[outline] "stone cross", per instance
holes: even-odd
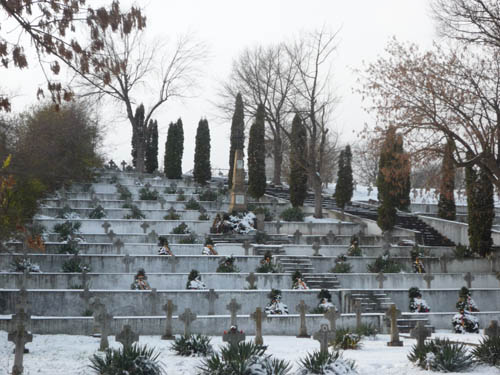
[[[163,340],[172,340],[176,339],[172,332],[172,318],[173,312],[177,311],[177,306],[169,299],[165,305],[164,304],[163,309],[166,313],[166,327],[165,334],[160,338]]]
[[[464,280],[465,280],[467,284],[467,288],[469,288],[469,290],[472,286],[472,282],[475,278],[474,277],[471,273],[472,272],[467,272],[465,276],[464,275]]]
[[[81,273],[82,288],[84,289],[88,288],[88,276],[87,274],[88,272],[86,268],[84,268]]]
[[[26,289],[27,285],[28,278],[30,277],[30,270],[26,267],[25,267],[21,276],[20,283],[20,289]]]
[[[331,308],[325,313],[322,315],[329,321],[330,325],[330,330],[334,332],[336,332],[336,321],[339,317],[341,315],[336,312],[335,307],[334,307],[332,308]]]
[[[108,337],[110,333],[110,327],[113,317],[110,313],[109,315],[103,305],[102,311],[98,312],[94,312],[94,320],[98,322],[101,328],[101,335],[99,351],[105,351],[109,346]]]
[[[298,311],[300,315],[300,324],[299,333],[297,337],[300,338],[310,338],[310,336],[307,332],[306,317],[305,317],[307,309],[310,307],[305,304],[304,300],[301,300],[299,304],[296,307],[296,311]]]
[[[90,292],[89,291],[88,285],[84,285],[83,293],[82,291],[79,295],[84,301],[87,309],[89,305],[89,301],[92,296],[92,293]]]
[[[142,230],[143,228],[143,233],[145,234],[147,233],[147,229],[148,229],[150,225],[146,222],[142,222],[144,223],[141,226]]]
[[[114,337],[116,341],[121,343],[122,344],[124,349],[127,348],[131,347],[134,342],[138,342],[139,340],[139,335],[131,329],[130,325],[125,325],[122,330],[119,334]]]
[[[276,228],[277,234],[280,234],[280,229],[282,226],[282,224],[279,218],[276,223]]]
[[[328,326],[327,324],[322,324],[319,331],[315,333],[314,333],[313,337],[315,341],[316,340],[320,342],[320,352],[324,354],[328,353],[328,344],[329,342],[334,340],[336,336],[336,332],[329,331]]]
[[[109,230],[111,231],[108,231],[107,235],[109,239],[110,239],[113,244],[114,241],[114,237],[115,239],[116,235],[113,230]]]
[[[155,230],[152,230],[147,236],[149,241],[150,239],[152,242],[156,242],[158,239],[158,235]]]
[[[378,282],[378,287],[379,289],[383,289],[384,287],[384,281],[387,280],[387,277],[383,275],[385,274],[383,272],[379,272],[376,278],[376,279]]]
[[[415,328],[410,331],[410,335],[411,337],[416,339],[417,341],[417,349],[421,348],[424,346],[426,338],[431,336],[431,331],[429,328],[425,327],[425,325],[423,321],[419,321],[416,326]]]
[[[130,273],[130,264],[134,261],[127,252],[121,261],[125,264],[125,271],[126,273]]]
[[[22,310],[26,312],[30,311],[31,305],[28,300],[28,294],[27,290],[23,287],[19,290],[16,306],[17,311],[18,310]]]
[[[250,272],[249,276],[246,277],[246,280],[249,284],[249,288],[252,289],[256,289],[256,284],[257,278],[254,273],[255,272]]]
[[[164,208],[164,204],[165,206],[166,200],[162,197],[161,196],[158,200],[158,201],[160,204],[162,211]]]
[[[395,304],[391,304],[391,307],[387,310],[386,314],[390,319],[391,341],[386,344],[389,346],[403,346],[403,342],[399,340],[399,331],[397,325],[397,320],[398,318],[401,314],[399,310],[397,309]]]
[[[179,264],[179,259],[173,253],[169,258],[168,260],[171,266],[171,273],[176,273],[176,265]]]
[[[113,245],[117,248],[117,253],[119,254],[121,253],[121,249],[123,248],[125,244],[118,238],[117,239],[114,243]]]
[[[91,197],[91,203],[92,207],[97,207],[99,205],[100,201],[97,197],[95,193],[95,191],[90,194],[92,194]]]
[[[327,234],[328,242],[331,246],[332,245],[335,243],[336,236],[331,229]]]
[[[176,211],[172,205],[168,210],[168,213],[170,217],[171,219],[175,213],[176,215]]]
[[[447,264],[448,258],[445,253],[439,259],[441,270],[442,273],[447,273]]]
[[[108,234],[109,229],[112,225],[107,221],[105,221],[101,226],[104,230],[105,234]]]
[[[313,243],[312,248],[314,251],[313,256],[322,256],[319,253],[319,251],[321,247],[320,242],[317,240],[316,239]]]
[[[250,316],[256,323],[256,327],[255,344],[258,345],[263,345],[262,328],[262,319],[267,317],[266,313],[262,311],[261,307],[257,307],[255,312],[253,312]]]
[[[191,324],[195,319],[196,321],[197,315],[193,313],[192,313],[190,308],[186,308],[188,309],[185,309],[184,313],[180,315],[179,315],[178,319],[184,322],[184,336],[187,337],[191,335]]]
[[[278,200],[276,198],[272,198],[271,201],[271,209],[274,216],[278,215],[277,214],[277,210]],[[279,228],[278,230],[278,235],[279,233]]]
[[[302,238],[302,234],[298,229],[294,232],[293,236],[294,240],[294,244],[300,244],[301,236]]]
[[[312,235],[313,233],[313,224],[312,222],[308,222],[307,225],[309,233],[309,235]]]
[[[244,248],[244,255],[247,256],[249,255],[249,250],[252,246],[251,247],[250,241],[246,240],[243,243],[242,247]]]
[[[362,315],[363,309],[361,303],[361,302],[359,299],[355,301],[354,307],[354,311],[356,315],[356,327],[358,331],[361,328],[362,324]]]
[[[212,287],[205,295],[205,298],[207,298],[209,303],[208,315],[215,315],[215,300],[219,298],[219,296]]]
[[[434,276],[432,275],[430,271],[426,274],[424,274],[423,278],[426,283],[427,289],[431,289],[431,284],[433,279],[434,281]]]
[[[14,365],[12,369],[12,375],[19,375],[23,373],[23,358],[25,350],[25,344],[31,342],[33,337],[26,329],[26,325],[29,320],[29,315],[24,312],[24,310],[19,310],[12,318],[13,322],[15,322],[15,327],[12,331],[8,333],[8,341],[15,343],[15,354]]]
[[[223,342],[228,342],[230,346],[237,346],[241,341],[245,341],[245,335],[242,331],[238,331],[237,328],[236,329],[232,329],[228,331],[225,331],[223,335]]]
[[[157,301],[158,299],[157,288],[152,288],[150,293],[151,301],[151,313],[152,315],[156,315],[157,311]]]
[[[200,206],[199,211],[201,215],[202,213],[202,215],[206,214],[207,210],[203,207],[205,206]]]
[[[496,320],[492,320],[491,322],[490,320],[490,325],[486,328],[484,330],[484,334],[489,337],[492,338],[500,336],[500,328],[498,325],[498,321]]]
[[[122,172],[123,170],[124,172],[127,164],[123,159],[121,163],[122,168]]]
[[[237,311],[241,309],[241,305],[237,303],[236,299],[232,298],[230,302],[226,307],[230,312],[231,316],[231,326],[237,326]]]

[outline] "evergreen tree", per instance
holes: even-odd
[[[289,178],[290,194],[290,200],[294,208],[295,207],[302,207],[307,194],[307,171],[306,167],[307,159],[307,132],[299,115],[297,113],[293,119],[290,140],[290,174]]]
[[[184,148],[183,143],[184,145],[184,139],[183,124],[181,119],[179,117],[176,124],[176,135],[175,140],[176,138],[175,149],[175,174],[177,179],[182,179],[182,161]]]
[[[194,180],[201,185],[205,185],[211,178],[211,174],[210,153],[211,149],[210,142],[210,134],[208,122],[206,119],[202,119],[199,123],[197,130],[195,145],[194,166],[193,172]]]
[[[229,171],[228,176],[228,187],[231,188],[232,186],[233,171],[234,165],[235,150],[238,149],[244,150],[244,109],[243,104],[242,97],[240,93],[238,93],[236,98],[235,109],[232,120],[231,128],[230,143]]]
[[[334,195],[336,202],[337,206],[341,208],[342,212],[343,212],[346,204],[351,201],[353,195],[354,185],[353,187],[352,165],[351,167],[352,157],[351,151],[349,145],[347,145],[344,150],[341,151],[339,159],[338,177]]]
[[[250,129],[248,151],[248,193],[253,197],[258,199],[264,195],[266,186],[265,165],[265,110],[263,105],[259,105],[257,110],[255,122],[253,124]]]
[[[399,185],[399,194],[397,198],[397,208],[404,211],[408,211],[411,203],[410,197],[411,189],[411,170],[410,159],[408,154],[404,152],[403,145],[403,138],[399,133],[396,138],[395,152],[396,154],[396,164],[394,168],[399,171],[395,173],[400,177]]]
[[[444,152],[441,170],[441,176],[440,193],[438,205],[438,217],[447,220],[456,220],[456,208],[454,195],[455,181],[455,167],[453,161],[454,142],[452,140],[448,140]]]
[[[134,117],[134,122],[132,138],[132,148],[131,153],[133,166],[136,167],[137,161],[137,151],[138,143],[143,135],[142,133],[144,129],[144,124],[145,110],[143,104],[140,104],[136,109]]]
[[[175,123],[170,123],[168,128],[167,139],[165,146],[165,153],[164,164],[165,174],[167,178],[172,179],[178,179],[182,178],[182,165],[183,143],[184,139],[181,118]]]
[[[146,172],[148,173],[152,173],[158,169],[158,126],[157,121],[150,120],[150,124],[148,128],[148,134],[146,146],[145,164]]]

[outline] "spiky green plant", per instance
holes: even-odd
[[[357,349],[361,348],[361,336],[347,328],[341,328],[336,330],[336,335],[335,340],[329,343],[335,349],[341,349],[345,350],[350,349]]]
[[[69,273],[80,273],[84,271],[85,270],[87,270],[87,272],[90,272],[90,266],[87,264],[83,263],[80,259],[76,258],[70,258],[70,259],[64,262],[62,266],[62,272]]]
[[[116,187],[117,192],[119,195],[119,200],[131,200],[132,198],[132,194],[128,188],[120,184],[117,184]]]
[[[500,337],[496,336],[484,338],[480,341],[479,345],[472,350],[472,355],[480,362],[488,365],[495,366],[500,368]]]
[[[187,224],[183,222],[171,230],[173,231],[170,232],[173,234],[189,234],[190,232],[190,231]]]
[[[199,200],[202,201],[216,201],[217,199],[217,192],[207,189],[208,190],[204,190],[200,195],[199,193]]]
[[[70,239],[74,236],[80,233],[79,230],[81,227],[81,222],[76,222],[66,221],[63,223],[61,223],[54,225],[53,230],[55,233],[59,234],[59,240],[62,241],[66,241]]]
[[[185,204],[185,209],[188,210],[198,210],[200,209],[200,205],[198,201],[197,202],[194,198],[190,198]]]
[[[325,375],[342,375],[355,374],[355,362],[353,361],[344,359],[339,351],[330,351],[326,353],[323,353],[319,351],[315,351],[315,352],[307,354],[305,358],[299,360],[299,364],[300,368],[297,375],[308,375],[312,374]]]
[[[211,338],[207,336],[198,334],[198,335],[183,336],[177,337],[172,345],[171,344],[170,350],[181,356],[205,356],[210,355],[214,352],[211,343]]]
[[[93,209],[88,215],[89,219],[101,219],[105,217],[106,217],[106,213],[104,209],[101,205],[99,205]]]
[[[133,204],[130,207],[131,213],[124,216],[124,219],[136,219],[134,220],[144,219],[145,217],[145,216],[138,206]]]
[[[304,214],[300,208],[296,207],[292,207],[283,211],[280,216],[284,221],[295,222],[303,222],[304,220]]]
[[[468,353],[466,346],[462,343],[453,343],[446,339],[435,339],[435,340],[427,342],[426,341],[422,347],[413,346],[407,358],[423,369],[441,372],[461,372],[471,368],[474,364],[474,359],[472,355]]]
[[[139,190],[139,196],[140,200],[158,200],[159,198],[159,192],[156,190],[151,190],[147,187],[144,187]]]

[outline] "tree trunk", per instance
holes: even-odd
[[[319,176],[315,174],[313,177],[313,187],[315,200],[314,209],[314,217],[317,218],[322,218],[322,200],[323,202],[322,195],[322,185],[321,180]]]
[[[274,167],[273,184],[276,185],[280,185],[281,183],[281,171],[283,155],[282,146],[282,141],[281,136],[277,135],[274,137],[273,148]]]

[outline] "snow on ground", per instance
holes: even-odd
[[[330,218],[316,218],[313,216],[307,216],[304,218],[304,222],[319,223],[339,223],[340,221],[341,220]]]
[[[31,352],[24,357],[25,375],[60,375],[73,374],[80,375],[93,373],[88,369],[88,358],[96,352],[99,345],[99,338],[84,336],[56,335],[34,335],[33,342],[27,345]],[[407,360],[407,355],[415,341],[408,339],[403,339],[404,347],[387,347],[386,343],[389,339],[389,335],[378,335],[376,339],[364,339],[362,349],[344,351],[344,357],[355,360],[360,375],[397,375],[406,374],[411,375],[432,373],[420,369]],[[264,336],[264,341],[268,348],[267,352],[274,355],[278,358],[292,362],[297,370],[297,360],[304,357],[306,353],[319,349],[319,343],[311,339],[302,339],[286,336]],[[141,336],[140,343],[155,346],[162,353],[160,357],[168,375],[194,375],[201,358],[189,358],[176,356],[168,349],[172,341],[162,341],[159,336]],[[10,341],[7,345],[0,345],[0,375],[7,375],[12,367],[14,357],[12,353],[14,346]],[[436,336],[474,343],[478,342],[481,336],[476,334],[457,335],[439,331]],[[482,366],[463,374],[483,374],[487,375],[500,374],[500,370],[490,367]],[[221,337],[214,337],[211,342],[216,348],[222,344]],[[2,331],[0,335],[0,342],[7,343],[7,333]],[[110,345],[117,348],[121,346],[110,337]],[[247,336],[247,341],[254,338]]]

